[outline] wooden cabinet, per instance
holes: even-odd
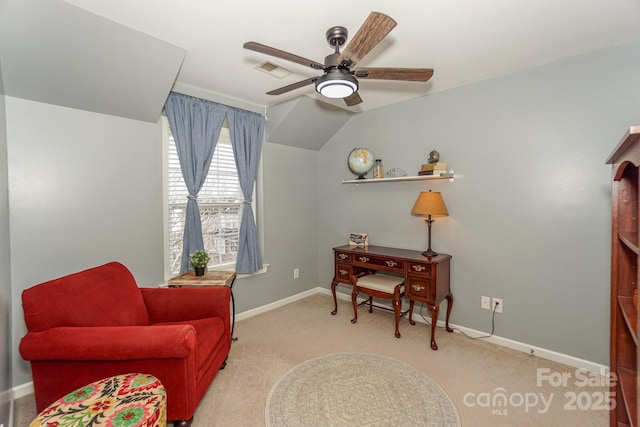
[[[613,165],[612,196],[612,228],[611,273],[610,363],[611,373],[616,374],[617,380],[612,385],[611,389],[617,403],[616,409],[611,411],[610,426],[628,425],[636,426],[638,418],[638,374],[639,370],[638,351],[638,307],[637,303],[638,281],[638,258],[640,254],[638,242],[639,224],[639,190],[638,171],[640,164],[640,126],[630,128],[606,162]]]
[[[416,301],[425,303],[432,315],[431,330],[431,348],[436,351],[438,347],[434,337],[436,324],[439,314],[440,303],[446,298],[447,304],[446,322],[445,327],[448,332],[453,332],[453,329],[449,327],[448,321],[453,303],[453,299],[450,289],[450,256],[445,254],[439,254],[438,256],[430,258],[426,258],[425,261],[409,261],[405,282],[405,298],[410,299],[409,321],[411,325],[415,324],[412,317],[414,304]]]
[[[450,257],[439,258],[435,257],[427,262],[409,262],[409,270],[407,274],[405,286],[406,299],[424,302],[431,306],[435,306],[445,299],[450,292],[449,286],[450,264]]]

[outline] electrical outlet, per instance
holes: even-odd
[[[495,312],[498,313],[502,313],[503,311],[503,303],[502,299],[497,298],[493,298],[493,307],[495,308]]]
[[[299,277],[299,268],[295,268],[293,271],[293,277],[294,279],[298,279]]]
[[[481,308],[483,309],[490,310],[490,297],[485,296],[481,296]]]

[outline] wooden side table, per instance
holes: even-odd
[[[219,285],[232,287],[236,277],[235,271],[221,271],[216,270],[212,271],[208,271],[202,276],[196,276],[194,271],[187,271],[169,279],[168,283],[169,287],[198,286],[210,286]]]
[[[232,311],[232,323],[231,334],[233,342],[238,340],[233,336],[235,321],[235,301],[233,291],[233,285],[237,276],[235,271],[224,271],[220,270],[206,271],[203,276],[196,276],[194,271],[189,270],[168,280],[168,287],[190,287],[213,286],[226,286],[231,289]]]

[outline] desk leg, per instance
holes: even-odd
[[[447,302],[446,325],[446,328],[447,332],[453,332],[453,330],[449,325],[449,319],[452,308],[453,302],[453,297],[451,293],[450,293],[446,296]]]
[[[415,301],[414,300],[410,300],[409,318],[409,322],[411,325],[415,325],[416,322],[412,319],[412,317],[414,306]]]
[[[331,290],[333,298],[334,304],[334,309],[331,313],[332,315],[336,315],[337,313],[337,305],[336,288],[338,284],[338,282],[334,279],[331,284]]]
[[[431,330],[431,346],[432,350],[436,350],[439,348],[438,347],[435,340],[435,331],[438,318],[439,314],[439,305],[435,305],[433,306],[429,304],[427,304],[430,311],[432,315]]]

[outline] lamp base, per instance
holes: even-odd
[[[438,254],[438,253],[434,251],[430,248],[429,249],[421,253],[422,255],[426,257],[430,257],[437,256]]]

